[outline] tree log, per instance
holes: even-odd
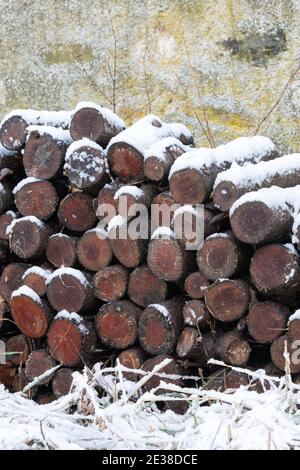
[[[45,253],[48,239],[52,233],[52,229],[42,221],[33,216],[27,216],[13,221],[7,229],[11,250],[20,258],[24,259],[37,258],[41,256]]]
[[[57,365],[54,359],[47,354],[44,350],[38,350],[32,352],[29,356],[26,362],[25,367],[25,373],[27,378],[30,383],[37,378],[42,375],[47,371],[53,368]],[[39,385],[48,385],[51,381],[53,376],[49,376],[39,383]]]
[[[95,275],[93,279],[94,293],[95,297],[105,302],[110,302],[114,301],[119,300],[124,296],[127,290],[129,274],[127,269],[121,265],[113,265],[102,269],[98,271]]]
[[[146,255],[147,240],[140,238],[138,233],[131,237],[130,229],[130,225],[128,226],[125,219],[119,216],[112,219],[108,227],[108,235],[111,247],[114,255],[121,264],[128,268],[134,268],[140,264],[144,259]],[[129,222],[129,224],[136,222],[134,220]]]
[[[215,351],[216,357],[228,364],[235,366],[244,366],[248,363],[251,351],[248,341],[241,336],[240,333],[235,330],[228,332],[224,333],[220,333],[217,337],[215,343]]]
[[[106,184],[99,192],[96,202],[97,207],[96,214],[99,220],[102,220],[106,216],[108,223],[117,213],[118,201],[114,197],[116,192],[118,188],[115,184]],[[112,214],[110,209],[108,212],[104,210],[104,205],[110,206],[113,210]],[[102,211],[99,209],[102,208]]]
[[[23,334],[19,334],[11,337],[7,340],[6,348],[6,352],[9,353],[7,359],[13,364],[17,366],[22,366],[26,362],[31,351],[30,343],[27,337]]]
[[[63,267],[71,267],[75,265],[77,260],[76,245],[78,239],[75,237],[71,237],[67,235],[61,233],[57,233],[49,237],[46,250],[46,255],[49,262],[54,266],[58,268]]]
[[[50,275],[48,283],[47,294],[48,300],[53,309],[59,312],[60,311],[65,310],[69,312],[87,312],[94,307],[94,303],[93,288],[89,281],[81,271],[71,268],[59,268]]]
[[[23,285],[23,276],[26,271],[30,266],[29,264],[21,263],[11,263],[6,266],[3,271],[0,280],[0,293],[7,303],[9,303],[11,299],[12,292],[16,290]]]
[[[171,228],[171,224],[175,211],[178,206],[172,197],[170,192],[163,192],[155,196],[152,201],[151,220],[151,225],[153,230],[155,230],[159,227],[167,226],[167,227]]]
[[[299,303],[298,298],[300,290],[300,277],[299,256],[295,249],[290,245],[271,244],[259,248],[255,253],[252,259],[250,267],[250,273],[252,282],[259,292],[267,297],[288,305],[295,305]]]
[[[152,271],[145,265],[135,268],[134,270],[130,275],[129,283],[128,288],[128,294],[131,300],[135,303],[143,307],[147,307],[150,303],[158,303],[166,299],[168,291],[167,284],[165,281],[160,279],[152,273]]]
[[[175,160],[187,150],[178,139],[172,137],[168,137],[159,141],[149,148],[149,149],[146,153],[144,163],[144,173],[147,178],[152,181],[160,181],[165,180],[168,176],[171,167]]]
[[[183,386],[183,381],[184,371],[182,367],[178,364],[174,358],[170,356],[165,354],[160,355],[156,356],[149,359],[143,364],[142,369],[146,372],[152,372],[155,367],[167,359],[172,360],[168,364],[160,369],[157,373],[152,375],[147,381],[144,386],[145,390],[150,391],[155,388],[159,386],[162,381],[168,384],[173,384],[177,386]],[[167,390],[161,388],[155,392],[158,394],[162,394]]]
[[[58,203],[58,196],[55,188],[48,180],[37,180],[33,181],[28,178],[21,181],[20,185],[17,185],[14,190],[15,198],[15,203],[19,211],[22,216],[34,216],[42,220],[46,220],[50,218],[55,211]]]
[[[100,144],[104,148],[106,147],[110,140],[125,128],[123,121],[109,109],[88,102],[86,103],[79,103],[72,114],[70,125],[70,131],[72,138],[76,141],[83,138],[87,138]]]
[[[65,197],[61,202],[59,206],[58,213],[58,217],[61,225],[67,227],[69,230],[77,232],[83,232],[87,230],[91,229],[96,222],[96,217],[94,208],[93,203],[93,198],[89,195],[85,193],[77,192],[73,192]]]
[[[235,239],[230,232],[225,233],[217,233],[208,237],[204,242],[202,247],[197,251],[197,261],[199,269],[207,279],[214,281],[220,278],[229,278],[237,275],[247,268],[249,264],[251,251],[247,245],[243,245]]]
[[[299,354],[297,354],[297,350],[293,347],[293,342],[288,334],[281,336],[274,341],[271,346],[271,358],[274,365],[279,369],[285,373],[286,362],[285,355],[285,342],[287,346],[287,352],[289,356],[290,360],[290,364],[289,365],[291,374],[295,374],[300,372],[300,367]],[[292,355],[295,354],[295,356]]]
[[[134,344],[137,337],[137,326],[138,320],[141,314],[141,309],[131,302],[124,300],[116,301],[103,305],[100,309],[96,317],[95,324],[95,328],[102,342],[107,346],[119,349],[125,349]]]
[[[73,376],[72,375],[74,371],[72,369],[68,368],[60,368],[55,374],[52,381],[52,390],[55,397],[57,399],[62,397],[68,395],[71,389],[72,384],[73,380]]]
[[[286,306],[273,302],[267,301],[265,302],[257,302],[250,306],[247,321],[248,330],[253,339],[260,343],[272,343],[277,338],[284,333],[284,329],[286,328],[287,321],[290,311]]]
[[[13,318],[21,332],[25,335],[32,338],[40,338],[45,335],[53,318],[53,314],[47,302],[39,297],[37,293],[27,286],[23,286],[12,293],[11,302],[11,313]]]
[[[106,233],[103,230],[95,228],[97,229],[92,229],[84,233],[78,241],[76,249],[79,262],[85,268],[91,271],[97,271],[104,268],[110,264],[113,255],[111,247]]]
[[[150,305],[142,312],[139,320],[138,329],[138,333],[139,341],[144,350],[152,355],[167,354],[173,352],[177,342],[178,338],[183,326],[182,310],[183,300],[179,298],[174,298],[170,300]]]
[[[183,308],[183,313],[184,323],[189,326],[196,328],[197,327],[200,329],[207,329],[207,328],[211,329],[213,325],[213,320],[210,314],[203,301],[199,300],[191,300],[186,302]]]
[[[114,197],[117,201],[117,210],[124,218],[128,219],[136,217],[140,211],[138,205],[142,205],[148,209],[150,208],[151,203],[153,199],[157,193],[157,190],[154,185],[150,184],[145,184],[140,187],[134,186],[123,186],[115,193]]]
[[[6,364],[0,364],[0,384],[3,384],[5,387],[10,388],[12,387],[16,373],[16,368],[12,366],[11,362]]]
[[[0,214],[6,213],[5,212],[9,208],[13,202],[13,195],[10,182],[3,180],[0,183]]]
[[[118,357],[121,365],[130,369],[141,369],[142,365],[145,361],[145,353],[141,348],[137,347],[132,347],[121,352]],[[125,371],[123,373],[124,378],[131,381],[135,382],[139,379],[138,373]]]
[[[46,270],[40,267],[36,266],[33,267],[26,270],[23,276],[23,284],[29,287],[37,293],[41,297],[45,295],[47,291],[47,284],[46,286],[47,279],[50,274],[50,271],[46,271]]]
[[[184,288],[187,295],[193,299],[201,299],[204,297],[206,289],[209,287],[209,283],[205,276],[201,273],[197,271],[188,275],[185,280],[184,284]]]
[[[214,356],[214,338],[210,333],[204,334],[200,334],[198,330],[189,326],[184,328],[179,337],[176,350],[177,355],[181,358],[185,358],[195,360],[202,367],[207,367],[207,361]]]
[[[250,299],[250,293],[248,284],[246,282],[239,280],[232,280],[227,279],[223,280],[217,281],[208,288],[205,293],[205,302],[208,309],[215,319],[224,322],[231,322],[239,319],[246,311],[248,307]]]
[[[49,329],[47,337],[48,339],[48,346],[52,357],[58,362],[67,367],[76,367],[88,363],[96,347],[96,336],[91,324],[83,320],[80,316],[73,313],[62,312],[56,316]]]
[[[0,239],[3,240],[7,240],[10,238],[9,237],[6,233],[7,228],[11,223],[11,222],[17,218],[17,215],[12,211],[10,210],[0,215]]]

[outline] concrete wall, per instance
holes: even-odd
[[[1,22],[0,31],[0,107],[1,115],[12,108],[23,107],[60,109],[73,107],[78,100],[92,100],[107,105],[112,101],[112,84],[109,71],[113,67],[114,39],[110,16],[115,29],[117,44],[117,72],[116,91],[117,111],[128,123],[150,110],[164,118],[181,120],[194,128],[198,145],[208,145],[195,114],[203,121],[203,105],[216,143],[220,143],[239,135],[251,135],[258,123],[277,99],[291,73],[297,66],[300,44],[300,0],[113,0],[30,0],[0,0]],[[300,72],[288,88],[283,100],[260,132],[274,138],[284,152],[300,150],[299,124],[300,120]]]

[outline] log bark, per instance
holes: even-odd
[[[7,341],[6,347],[6,351],[8,354],[7,359],[13,364],[17,366],[23,366],[27,360],[31,350],[30,344],[28,339],[24,334],[21,334],[10,337]]]
[[[91,229],[83,234],[81,238],[78,241],[76,249],[79,262],[86,269],[92,271],[97,271],[104,268],[109,265],[112,259],[113,255],[111,247],[106,233],[98,229]]]
[[[296,354],[296,359],[295,361],[293,355],[296,351],[292,344],[292,341],[289,335],[287,334],[281,336],[274,341],[271,346],[271,358],[274,365],[281,371],[285,372],[286,363],[285,354],[285,343],[286,345],[288,354],[290,359],[290,363],[289,365],[291,374],[295,374],[300,372],[300,367],[299,354]]]
[[[58,196],[55,188],[48,180],[38,181],[23,180],[24,184],[18,191],[14,190],[15,198],[15,203],[19,211],[22,216],[35,216],[42,220],[47,220],[52,216],[56,209],[58,202]]]
[[[143,349],[152,355],[168,354],[173,352],[177,342],[180,333],[183,327],[182,308],[183,304],[183,300],[179,298],[173,298],[171,300],[149,305],[142,313],[139,320],[138,329],[138,333],[139,341]]]
[[[208,309],[214,318],[222,322],[231,322],[240,319],[248,308],[250,297],[249,285],[245,282],[240,280],[232,280],[227,279],[223,280],[217,281],[208,288],[205,293],[205,302]]]
[[[79,108],[73,113],[70,124],[70,131],[71,135],[74,140],[79,140],[83,138],[88,138],[100,144],[104,149],[111,139],[124,129],[124,125],[118,124],[115,120],[107,118],[107,108],[94,107],[92,103],[90,105],[88,104]],[[111,116],[117,117],[110,111]]]
[[[10,210],[0,215],[0,239],[3,240],[7,240],[10,238],[9,237],[6,232],[7,229],[11,222],[17,218],[17,216],[14,212]]]
[[[209,287],[209,282],[203,274],[197,271],[188,275],[185,280],[184,284],[184,288],[186,293],[190,298],[195,299],[201,299],[204,297],[206,289]]]
[[[74,371],[72,369],[68,368],[60,368],[55,374],[52,381],[52,388],[53,394],[55,397],[57,399],[62,397],[68,395],[71,389],[72,384],[73,380],[73,376],[72,375]]]
[[[127,290],[129,275],[129,273],[127,269],[121,265],[113,265],[102,269],[98,271],[95,275],[93,279],[94,293],[95,297],[105,302],[110,302],[114,301],[119,300],[124,296]]]
[[[140,369],[145,361],[145,352],[141,348],[137,347],[132,347],[121,352],[118,357],[121,365],[130,369]],[[123,374],[124,378],[131,381],[135,382],[139,379],[139,374],[135,372],[124,371]]]
[[[89,363],[90,359],[96,348],[96,336],[91,324],[71,314],[68,316],[56,317],[50,326],[47,337],[49,350],[52,357],[59,363],[60,363],[66,367],[75,367]]]
[[[83,232],[87,230],[91,229],[96,222],[96,217],[94,208],[93,203],[93,198],[89,195],[85,193],[77,192],[73,192],[66,196],[61,202],[59,206],[58,213],[58,217],[61,224],[63,226],[74,232]]]
[[[267,301],[263,302],[257,302],[250,306],[247,321],[248,330],[253,339],[260,343],[272,343],[277,338],[283,334],[286,327],[288,317],[290,313],[289,309],[285,306],[271,301]]]
[[[50,274],[50,270],[48,272],[41,268],[37,267],[36,267],[32,269],[30,268],[24,273],[23,278],[23,284],[29,287],[37,293],[41,297],[45,295],[47,291],[47,286],[46,284],[47,278]]]
[[[61,233],[57,233],[49,237],[47,244],[46,253],[47,258],[50,263],[54,266],[58,268],[63,267],[73,267],[76,263],[77,259],[76,246],[78,238],[72,237]]]
[[[32,338],[40,338],[45,335],[52,320],[54,315],[48,303],[44,299],[40,299],[38,295],[27,286],[25,291],[21,286],[21,288],[13,292],[11,300],[11,314],[20,331],[25,335]]]
[[[137,337],[137,330],[138,320],[141,314],[141,309],[130,301],[120,300],[121,301],[116,301],[103,305],[96,316],[95,327],[99,337],[105,345],[119,349],[125,349],[134,344]]]
[[[6,181],[1,181],[0,184],[0,214],[2,214],[9,209],[14,200],[10,182]]]
[[[144,386],[146,391],[150,391],[155,388],[159,387],[160,383],[164,382],[168,384],[173,384],[177,386],[183,386],[184,382],[183,378],[184,374],[184,370],[176,361],[171,355],[162,354],[149,359],[143,364],[142,369],[146,372],[152,372],[154,368],[165,360],[170,358],[170,362],[167,365],[163,367],[156,373],[151,376],[147,381]],[[167,390],[161,388],[156,391],[157,395],[162,394]]]
[[[131,300],[138,305],[145,307],[152,303],[160,303],[158,302],[163,301],[167,298],[168,290],[167,283],[163,280],[160,279],[152,273],[148,266],[144,265],[136,268],[134,270],[130,275],[128,287],[128,294]]]
[[[227,364],[235,366],[245,366],[248,362],[250,357],[251,349],[249,344],[247,340],[240,335],[240,333],[235,330],[224,333],[220,333],[217,337],[215,343],[215,353],[218,358]]]
[[[214,281],[220,278],[229,278],[237,275],[244,271],[249,265],[251,253],[251,248],[236,241],[230,232],[226,233],[217,233],[209,237],[204,241],[203,245],[197,252],[197,261],[200,272],[209,280]]]
[[[255,253],[252,259],[250,267],[250,273],[252,282],[259,292],[270,299],[289,305],[296,305],[298,302],[298,297],[300,289],[300,277],[299,256],[297,252],[293,249],[292,245],[271,244],[259,248]]]
[[[144,162],[144,173],[147,178],[152,181],[161,181],[165,180],[168,176],[171,167],[175,160],[181,155],[185,152],[185,150],[179,141],[177,144],[175,140],[170,144],[169,140],[168,138],[161,141],[162,146],[158,149],[157,146],[153,147],[154,152],[148,152]],[[160,150],[159,152],[155,154],[155,150]]]
[[[11,263],[6,266],[3,271],[0,280],[0,293],[7,303],[9,303],[11,299],[11,293],[23,285],[23,276],[26,271],[30,266],[29,264],[21,263]]]
[[[63,166],[65,154],[67,146],[70,142],[65,142],[56,138],[52,135],[34,130],[30,135],[26,143],[24,151],[23,160],[24,168],[27,176],[44,179],[51,179],[61,175]]]
[[[51,227],[35,217],[30,216],[17,219],[8,227],[9,241],[11,249],[19,258],[24,259],[37,258],[45,254],[48,239],[52,232]]]
[[[94,142],[85,139],[78,143],[71,144],[66,154],[64,169],[64,174],[67,176],[70,186],[86,191],[94,195],[98,193],[100,189],[105,183],[107,181],[107,177],[105,157],[102,147],[98,146],[96,147]]]
[[[32,352],[29,356],[26,362],[25,367],[25,374],[29,382],[33,382],[32,381],[57,365],[54,359],[47,354],[45,350],[38,350]],[[48,385],[51,381],[53,376],[49,376],[39,383],[39,385]]]
[[[6,364],[0,364],[0,384],[3,384],[5,387],[10,388],[12,387],[16,373],[16,368],[11,365],[13,364],[8,363]]]
[[[203,301],[194,299],[196,300],[190,300],[186,302],[183,308],[183,316],[185,324],[191,327],[202,329],[211,329],[213,325],[213,319],[210,314]]]
[[[15,328],[16,328],[14,323],[11,317],[10,309],[8,303],[1,294],[0,296],[0,330],[1,334],[8,332],[14,332]]]
[[[181,358],[190,359],[194,360],[198,363],[200,367],[207,367],[207,361],[214,356],[214,339],[213,335],[209,334],[202,334],[195,328],[189,326],[184,328],[179,337],[176,350],[177,355]]]
[[[94,307],[94,301],[93,288],[86,276],[80,271],[70,268],[62,268],[57,270],[51,275],[47,290],[47,294],[48,300],[53,309],[59,312],[65,310],[68,312],[87,312]]]

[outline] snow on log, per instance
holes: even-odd
[[[185,302],[183,309],[183,317],[185,325],[190,326],[195,328],[206,329],[211,329],[213,325],[213,319],[210,314],[205,304],[202,300],[195,299],[191,300]]]
[[[183,359],[188,359],[195,360],[200,367],[206,367],[209,359],[213,358],[215,350],[214,347],[214,340],[213,336],[209,333],[201,334],[198,329],[188,326],[183,329],[180,335],[177,345],[176,352],[179,357]]]
[[[19,212],[23,216],[35,216],[42,220],[47,220],[52,216],[56,209],[58,202],[58,196],[55,188],[52,183],[46,180],[40,180],[30,177],[23,180],[14,188],[13,192],[15,196],[15,203]]]
[[[186,152],[190,150],[177,139],[174,137],[166,137],[153,144],[150,148],[145,151],[144,158],[144,173],[147,178],[152,181],[160,181],[165,180],[168,176],[171,167],[175,160],[181,155]]]
[[[206,289],[209,287],[209,282],[205,276],[201,273],[200,274],[199,270],[188,275],[185,280],[184,285],[184,289],[186,293],[190,298],[195,299],[201,299],[204,297]]]

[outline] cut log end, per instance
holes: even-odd
[[[278,338],[272,343],[271,348],[271,358],[274,365],[279,369],[284,372],[286,368],[285,345],[289,358],[289,367],[292,374],[300,373],[300,363],[299,359],[298,354],[295,354],[295,349],[289,336],[290,335],[283,335]]]
[[[23,162],[26,174],[28,177],[32,177],[44,179],[51,179],[59,175],[63,167],[65,152],[65,145],[54,139],[49,135],[41,135],[36,131],[31,133],[29,138],[26,143],[23,158]]]
[[[133,347],[126,350],[122,351],[118,357],[120,364],[127,368],[131,369],[135,369],[139,370],[144,362],[145,360],[145,354],[142,349],[137,347]],[[138,372],[134,372],[124,371],[123,374],[124,378],[131,381],[136,382],[138,381],[139,376]]]
[[[171,361],[165,366],[160,368],[160,369],[157,373],[152,375],[150,379],[148,379],[144,386],[146,390],[150,391],[151,390],[158,387],[162,381],[168,384],[173,384],[178,386],[182,386],[184,382],[183,381],[184,370],[182,368],[172,357],[165,354],[162,354],[155,357],[149,359],[143,364],[142,369],[146,372],[152,372],[155,367],[168,359]],[[156,391],[156,394],[163,394],[165,390],[161,388]],[[159,374],[164,375],[161,378]]]
[[[108,238],[104,238],[103,234],[96,231],[88,231],[80,238],[77,244],[77,251],[78,259],[81,265],[85,268],[91,271],[97,271],[107,266],[111,261],[113,256],[111,247]]]
[[[46,335],[52,316],[49,308],[45,302],[39,302],[36,300],[23,294],[18,294],[20,295],[13,296],[11,300],[11,313],[13,318],[21,332],[27,336],[33,338],[40,338]]]
[[[133,181],[144,177],[144,157],[138,150],[131,146],[125,143],[116,143],[110,146],[107,156],[109,167],[113,175],[117,176],[120,180],[127,181]]]
[[[239,192],[236,186],[232,183],[228,181],[224,181],[217,185],[214,191],[213,196],[213,201],[215,206],[222,211],[228,211],[236,200],[237,200],[239,196]]]
[[[248,330],[251,336],[259,343],[271,343],[283,333],[286,326],[289,309],[282,305],[274,302],[257,302],[250,306],[247,321]]]
[[[58,311],[66,310],[69,312],[80,312],[86,310],[91,306],[93,290],[91,285],[87,284],[84,285],[77,277],[71,274],[64,273],[53,277],[48,285],[47,292],[47,296],[50,304],[54,310]]]
[[[180,171],[173,174],[170,179],[170,189],[172,196],[177,203],[184,204],[191,204],[193,205],[201,203],[206,199],[206,190],[204,181],[200,173],[193,169],[185,169]]]
[[[26,130],[27,124],[25,120],[19,116],[13,116],[6,120],[1,127],[0,132],[0,137],[1,143],[6,149],[11,150],[17,150],[21,149],[25,142],[26,138]]]
[[[66,235],[58,234],[53,234],[48,240],[46,251],[46,255],[49,262],[54,266],[58,268],[63,267],[71,267],[75,265],[77,259],[76,248],[76,243],[77,239]]]
[[[41,350],[37,351],[33,351],[28,358],[25,365],[25,373],[27,378],[29,382],[31,382],[49,370],[53,368],[57,365],[54,359],[48,355],[45,351]],[[39,385],[43,384],[44,385],[48,385],[52,379],[52,376],[50,376],[45,378],[42,382],[39,382]]]
[[[35,216],[42,220],[47,220],[55,212],[58,201],[58,197],[54,186],[48,181],[37,181],[35,182],[27,183],[15,194],[15,202],[20,213],[24,216]]]
[[[73,192],[64,198],[61,202],[58,211],[58,217],[61,224],[69,229],[69,230],[77,232],[83,232],[87,230],[91,229],[96,222],[96,217],[94,208],[93,203],[93,198],[89,195],[85,193],[77,192]]]
[[[205,294],[205,302],[208,309],[217,320],[224,322],[231,322],[241,318],[246,311],[247,310],[250,298],[249,286],[245,283],[241,281],[231,280],[224,280],[222,281],[217,281],[208,288]]]
[[[184,287],[186,294],[190,297],[194,299],[201,299],[204,297],[206,289],[209,287],[209,283],[205,276],[201,273],[199,272],[196,272],[189,274],[187,278],[185,280]]]
[[[30,353],[30,345],[28,340],[25,335],[21,334],[19,335],[13,336],[8,339],[6,347],[6,350],[8,354],[8,360],[12,363],[17,366],[22,366],[27,360]]]
[[[52,381],[52,390],[54,395],[57,399],[67,395],[70,393],[71,388],[73,380],[73,370],[69,368],[60,368],[55,374]]]
[[[212,320],[208,310],[205,305],[201,300],[195,300],[191,300],[186,302],[183,309],[183,316],[185,324],[193,327],[197,327],[201,329],[210,328],[212,327]]]
[[[103,301],[108,302],[115,301],[121,299],[125,294],[127,290],[128,280],[128,270],[121,265],[113,265],[100,270],[94,275],[93,283],[95,291],[95,297]]]
[[[152,239],[149,245],[148,252],[148,264],[151,270],[158,278],[166,281],[175,282],[180,280],[184,276],[186,265],[185,266],[186,257],[186,253],[178,240],[172,239]]]
[[[167,296],[167,285],[165,281],[161,280],[151,272],[151,270],[146,266],[137,267],[131,274],[128,287],[128,294],[131,300],[135,303],[143,307],[147,307],[150,303],[156,303],[165,300]]]

